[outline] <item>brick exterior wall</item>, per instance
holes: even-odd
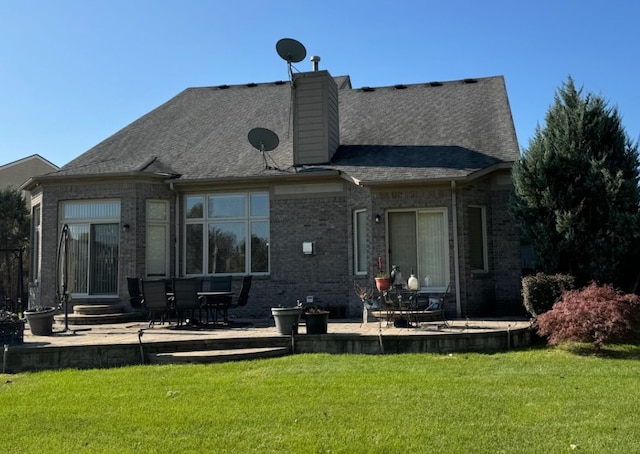
[[[60,233],[59,212],[60,202],[71,200],[119,199],[121,203],[121,224],[130,224],[129,231],[120,235],[119,261],[118,268],[119,283],[118,296],[113,298],[104,298],[74,299],[71,304],[98,303],[114,303],[122,300],[124,308],[129,309],[128,301],[127,276],[144,276],[145,250],[145,208],[147,199],[166,200],[170,201],[170,206],[174,207],[175,195],[166,184],[159,182],[142,181],[130,179],[109,181],[97,181],[69,184],[46,184],[32,195],[37,196],[42,189],[42,230],[41,275],[39,284],[40,304],[53,305],[57,304],[56,295],[57,249]],[[174,243],[175,235],[172,231],[170,244]],[[173,227],[174,214],[172,208],[171,225]],[[173,250],[171,250],[171,263],[173,263]]]
[[[333,188],[343,188],[329,192],[312,192],[278,191],[276,186],[270,187],[270,276],[254,276],[247,306],[232,310],[231,317],[269,317],[271,307],[295,305],[298,299],[305,301],[306,296],[314,295],[314,303],[325,306],[346,307],[347,316],[358,317],[361,313],[361,303],[354,292],[354,283],[373,288],[377,256],[386,257],[386,235],[384,222],[376,224],[373,219],[377,213],[384,218],[386,210],[402,208],[446,208],[449,226],[450,273],[452,284],[447,310],[449,316],[457,315],[456,298],[460,300],[461,316],[500,315],[520,313],[520,244],[517,230],[506,209],[511,186],[496,184],[496,177],[488,176],[472,184],[456,185],[456,193],[460,278],[460,293],[456,296],[452,189],[449,182],[441,185],[373,188],[357,186],[338,178],[329,182]],[[121,200],[121,224],[129,224],[129,231],[120,233],[119,296],[109,300],[94,298],[73,301],[73,303],[102,303],[119,301],[129,310],[126,278],[133,276],[143,277],[145,270],[145,219],[146,199],[167,200],[170,207],[170,276],[175,276],[176,250],[176,194],[165,183],[152,179],[128,179],[67,184],[45,184],[42,188],[42,265],[40,291],[43,304],[55,304],[56,249],[59,235],[58,208],[62,200],[112,198]],[[473,273],[468,266],[467,208],[470,204],[486,206],[487,222],[489,270],[485,273]],[[353,241],[353,211],[366,208],[369,222],[367,245],[369,261],[367,276],[356,276],[354,272]],[[315,255],[305,255],[302,251],[302,242],[315,242]],[[242,279],[238,275],[233,282],[235,293],[239,292]],[[182,224],[181,214],[177,224]],[[181,241],[177,250],[182,251]]]

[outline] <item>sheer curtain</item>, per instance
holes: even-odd
[[[424,280],[428,275],[429,281],[429,287],[447,287],[447,253],[446,228],[443,212],[426,211],[418,213],[418,228],[419,236],[418,240],[419,260],[419,264],[418,269],[420,273],[421,287],[426,285]]]

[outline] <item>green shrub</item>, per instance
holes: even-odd
[[[640,323],[640,296],[633,294],[625,294],[616,290],[609,284],[599,285],[594,282],[580,290],[566,291],[550,311],[540,315],[536,320],[537,330],[540,335],[547,336],[550,345],[566,342],[590,342],[597,348],[606,343],[631,343],[635,341]]]
[[[550,310],[555,302],[559,300],[563,292],[574,288],[575,282],[574,277],[566,274],[560,274],[550,275],[542,273],[538,273],[534,275],[527,276],[522,279],[522,292],[524,305],[528,313],[534,317]]]

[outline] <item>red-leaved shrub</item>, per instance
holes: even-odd
[[[552,345],[564,342],[590,342],[597,348],[604,344],[633,342],[640,326],[640,298],[634,294],[624,294],[617,291],[609,284],[599,285],[594,282],[579,290],[572,290],[564,292],[560,300],[554,304],[551,310],[538,316],[536,322],[538,333],[544,336],[548,336],[548,343]]]

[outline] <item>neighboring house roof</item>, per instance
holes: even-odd
[[[503,77],[497,76],[470,80],[353,90],[348,77],[334,78],[339,88],[340,146],[330,163],[293,169],[293,133],[291,129],[292,91],[290,82],[281,82],[187,89],[67,164],[55,174],[61,176],[82,176],[144,172],[178,176],[177,181],[187,181],[248,178],[259,176],[279,176],[285,173],[326,169],[343,172],[345,176],[362,182],[375,183],[467,178],[477,172],[501,164],[510,164],[518,158],[518,145]],[[247,138],[248,131],[256,127],[269,128],[277,134],[280,142],[278,147],[265,155],[267,167],[258,150],[252,147]]]
[[[35,154],[0,166],[0,189],[5,189],[9,187],[19,189],[23,183],[32,177],[48,173],[59,169],[59,167],[37,154]]]

